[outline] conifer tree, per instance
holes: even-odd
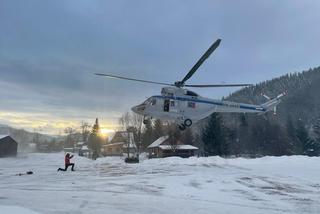
[[[316,141],[319,143],[320,143],[320,117],[318,117],[314,125],[313,124],[313,129],[315,136]]]
[[[146,149],[154,140],[153,134],[154,132],[152,124],[152,122],[153,121],[149,120],[148,121],[145,125],[144,132],[142,133],[142,137],[141,141],[142,145],[142,149]]]
[[[297,128],[296,131],[297,137],[301,143],[302,147],[303,154],[305,155],[312,156],[319,155],[320,149],[319,144],[314,140],[310,138],[307,129],[305,128],[305,124],[301,121],[303,120],[298,120],[297,124]]]
[[[223,126],[221,116],[217,113],[213,113],[210,117],[208,122],[203,131],[202,132],[202,140],[204,144],[204,149],[206,154],[209,155],[224,155],[228,154],[228,146],[226,141],[225,134],[223,130]]]
[[[153,136],[156,140],[157,139],[163,136],[164,136],[164,128],[162,123],[161,120],[157,119],[157,121],[156,119],[154,123],[154,127],[153,131],[154,129]]]
[[[93,125],[91,133],[89,137],[88,143],[88,147],[93,151],[93,159],[95,159],[99,156],[101,149],[103,141],[103,140],[99,134],[100,129],[98,121],[98,119],[97,117],[94,125]]]
[[[187,128],[186,130],[181,133],[181,139],[183,143],[189,145],[193,145],[194,141],[194,138],[192,133],[191,128]]]

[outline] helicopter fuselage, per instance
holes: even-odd
[[[215,112],[227,112],[250,113],[263,113],[268,111],[268,108],[261,105],[255,105],[240,103],[226,101],[206,98],[198,95],[191,91],[184,89],[173,87],[164,87],[162,91],[161,95],[152,96],[140,105],[133,107],[132,110],[136,113],[140,114],[148,118],[152,118],[175,122],[178,124],[184,124],[186,120],[191,120],[191,124],[197,122],[202,119],[207,117]]]

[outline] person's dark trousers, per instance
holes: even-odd
[[[71,167],[72,165],[71,170],[74,171],[74,163],[69,163],[71,164],[66,164],[64,169],[60,168],[59,167],[58,171],[67,171],[67,170],[70,165]]]

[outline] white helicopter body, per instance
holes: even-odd
[[[160,95],[153,96],[149,98],[141,104],[136,106],[132,107],[132,111],[138,114],[142,115],[146,118],[160,119],[164,121],[174,122],[178,124],[180,129],[184,129],[216,112],[222,112],[253,113],[263,114],[271,110],[276,111],[275,107],[281,102],[280,98],[285,94],[281,94],[265,103],[261,105],[256,105],[233,102],[207,98],[200,96],[192,91],[175,87],[164,87]]]

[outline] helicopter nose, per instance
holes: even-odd
[[[137,106],[132,107],[131,109],[134,113],[138,113]]]
[[[132,111],[138,114],[143,114],[143,113],[145,109],[145,105],[141,104],[143,105],[138,105],[131,108]]]

